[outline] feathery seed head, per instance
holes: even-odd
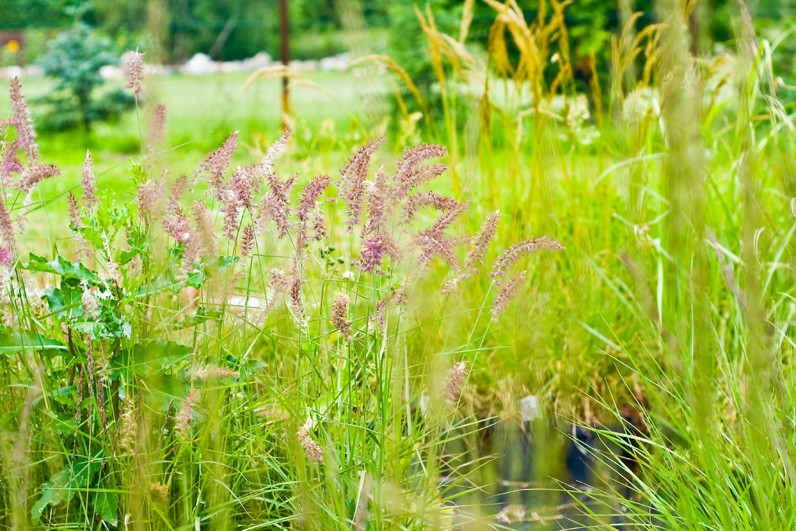
[[[315,423],[312,419],[308,419],[297,431],[297,436],[301,445],[304,449],[309,460],[323,464],[324,460],[323,451],[319,444],[312,438],[311,431],[314,427]]]
[[[14,253],[10,248],[0,247],[0,268],[1,268],[7,271],[11,270],[11,265],[14,259]]]
[[[164,187],[161,181],[148,180],[139,185],[137,191],[137,204],[141,218],[146,220],[146,214],[150,214],[154,218],[161,213],[164,206]]]
[[[16,240],[15,233],[12,221],[4,200],[0,194],[0,236],[7,246],[11,248],[15,247]]]
[[[286,129],[280,137],[269,148],[266,155],[259,165],[261,169],[264,173],[270,173],[274,172],[274,166],[275,162],[284,152],[291,133],[290,129]]]
[[[266,174],[266,179],[270,191],[263,196],[260,207],[260,222],[261,230],[264,230],[264,225],[267,220],[273,220],[277,227],[279,238],[285,237],[291,225],[289,218],[291,214],[290,199],[290,194],[295,183],[297,175],[283,182],[279,178],[275,173],[271,172]]]
[[[345,294],[339,293],[335,297],[332,303],[331,312],[331,320],[333,325],[340,333],[346,339],[350,338],[352,334],[351,322],[347,320],[349,299]]]
[[[240,255],[245,258],[249,258],[252,254],[254,248],[256,235],[255,234],[254,225],[249,224],[244,227],[243,232],[241,238],[240,251]]]
[[[207,155],[194,174],[194,178],[204,173],[208,176],[208,184],[212,193],[216,199],[221,201],[224,189],[224,175],[230,163],[231,158],[237,148],[237,141],[238,131],[234,131],[227,139],[222,146],[213,152]]]
[[[96,184],[96,178],[93,160],[91,153],[87,151],[86,159],[83,164],[82,178],[83,198],[84,205],[89,215],[93,214],[98,202],[96,195],[97,191]]]
[[[353,232],[353,227],[360,223],[361,211],[366,190],[365,182],[372,156],[377,149],[384,143],[385,139],[383,137],[368,142],[359,148],[342,167],[340,171],[341,177],[337,183],[339,196],[347,205],[347,219],[345,223],[349,233]]]
[[[496,233],[500,218],[500,211],[498,210],[491,214],[482,224],[478,234],[475,239],[473,246],[468,253],[466,257],[464,266],[467,274],[477,272],[485,257],[490,243]]]
[[[449,211],[460,205],[459,201],[451,197],[445,196],[433,191],[416,193],[408,197],[404,206],[404,222],[408,224],[412,222],[416,213],[422,208],[432,206],[439,211]]]
[[[467,371],[466,362],[454,362],[453,366],[449,369],[446,380],[446,388],[447,394],[446,401],[450,407],[454,407],[458,404],[462,389],[462,385],[467,375]]]
[[[85,313],[90,319],[96,319],[99,307],[99,303],[97,296],[98,289],[95,285],[90,288],[84,282],[83,287],[83,291],[81,299],[82,306]]]
[[[318,175],[311,180],[302,190],[298,199],[298,205],[296,209],[296,215],[300,221],[308,221],[311,215],[317,208],[319,199],[331,183],[331,179],[329,175]]]
[[[367,202],[367,210],[368,220],[362,231],[363,238],[377,231],[387,231],[388,216],[391,196],[391,192],[388,181],[382,165],[376,172],[373,183],[368,193]]]
[[[199,236],[202,252],[205,257],[214,257],[217,253],[217,248],[213,223],[208,211],[206,204],[202,201],[196,200],[193,204],[192,210],[193,214],[193,219],[197,235]]]
[[[24,193],[29,194],[37,184],[41,181],[61,174],[61,171],[53,165],[36,162],[21,175],[18,185],[18,189]]]
[[[165,105],[159,104],[154,107],[149,122],[149,129],[147,143],[148,151],[154,151],[160,147],[164,139],[166,130],[167,112]]]
[[[81,218],[78,203],[74,195],[70,191],[67,198],[69,204],[70,220],[70,228],[75,231],[79,230]]]
[[[183,438],[190,430],[190,423],[193,418],[193,414],[196,406],[200,398],[199,390],[195,388],[191,388],[184,401],[181,409],[175,418],[175,432],[178,438]]]
[[[300,277],[297,273],[290,285],[289,297],[290,301],[290,305],[297,323],[297,325],[300,330],[304,330],[307,325],[306,320],[306,316],[301,296],[301,281]]]
[[[36,142],[36,135],[27,105],[21,90],[21,84],[17,77],[12,77],[9,82],[10,86],[10,95],[12,103],[13,116],[10,123],[15,127],[17,136],[17,146],[25,151],[31,161],[38,159],[38,145]]]
[[[127,81],[125,88],[128,89],[133,89],[136,100],[139,99],[142,89],[142,83],[144,76],[144,68],[145,66],[143,58],[145,54],[141,53],[137,50],[128,52],[128,60],[125,62],[124,69]]]
[[[436,164],[422,165],[421,163],[430,158],[437,158],[447,156],[447,151],[444,147],[432,144],[423,144],[406,150],[397,161],[396,175],[395,180],[396,187],[400,193],[404,195],[414,188],[421,184],[429,181],[435,178],[444,172],[448,168],[443,164]]]
[[[358,267],[363,271],[368,272],[381,272],[376,269],[381,267],[382,260],[385,256],[389,256],[394,260],[400,259],[400,253],[396,244],[388,234],[383,232],[378,232],[363,242],[359,257],[356,262]]]
[[[505,281],[496,281],[498,288],[498,292],[493,302],[490,312],[492,316],[492,322],[497,324],[499,316],[504,312],[524,282],[526,277],[526,272],[522,271]]]
[[[530,238],[514,244],[502,254],[494,264],[489,275],[490,279],[504,276],[512,264],[516,262],[519,257],[524,254],[531,254],[540,250],[564,250],[565,248],[558,242],[546,236],[536,238]]]

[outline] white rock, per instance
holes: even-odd
[[[105,65],[100,68],[99,73],[102,78],[107,80],[110,79],[120,79],[124,76],[124,72],[120,67],[112,65]]]
[[[535,395],[528,395],[520,400],[520,411],[523,421],[529,422],[537,419],[541,417],[541,411],[538,399]]]
[[[44,69],[40,66],[31,64],[24,67],[24,73],[25,77],[44,77]]]
[[[15,77],[19,78],[23,77],[23,69],[18,66],[10,66],[5,68],[0,68],[0,77],[8,79]]]
[[[319,62],[315,60],[307,60],[305,61],[292,61],[288,64],[290,68],[295,71],[309,71],[318,70]]]
[[[260,68],[268,67],[272,65],[273,61],[271,57],[268,53],[264,52],[260,52],[250,58],[245,59],[241,62],[244,69],[249,70],[254,70]]]
[[[346,71],[350,66],[350,53],[344,52],[331,57],[327,57],[320,60],[319,68],[323,71]]]
[[[187,61],[183,67],[184,72],[191,74],[208,74],[217,70],[217,66],[208,55],[201,53],[197,53]]]

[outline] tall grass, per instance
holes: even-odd
[[[793,256],[792,109],[778,97],[785,89],[772,58],[776,45],[790,35],[786,27],[774,43],[757,37],[747,6],[739,1],[736,40],[713,55],[693,57],[689,24],[696,2],[659,2],[657,24],[637,29],[638,14],[630,14],[612,43],[611,89],[596,84],[596,70],[610,66],[590,64],[593,119],[579,112],[563,14],[566,4],[542,2],[535,20],[528,21],[516,1],[504,2],[487,2],[496,12],[485,63],[469,59],[479,54],[435,30],[429,14],[418,13],[446,105],[452,109],[457,98],[468,98],[467,116],[445,114],[448,122],[439,137],[473,155],[482,164],[481,177],[463,186],[462,196],[477,195],[484,205],[510,213],[514,229],[554,232],[569,251],[557,260],[554,275],[535,282],[515,325],[502,338],[518,354],[496,356],[490,372],[495,380],[514,381],[517,388],[547,396],[563,416],[585,423],[626,424],[624,402],[641,412],[648,431],[630,430],[626,436],[599,429],[603,438],[615,440],[642,465],[638,471],[617,453],[602,458],[620,480],[592,496],[606,506],[586,509],[598,523],[612,523],[626,511],[639,526],[686,528],[788,528],[793,526],[793,301]],[[471,136],[459,125],[478,119],[480,135]],[[608,112],[602,113],[602,94],[608,94]],[[458,84],[445,77],[449,73],[464,80]]]
[[[0,210],[3,280],[2,372],[5,433],[2,440],[3,518],[10,526],[159,528],[298,527],[439,527],[451,518],[447,502],[470,488],[454,490],[479,464],[465,455],[456,461],[446,447],[475,430],[464,355],[480,352],[484,334],[511,302],[526,255],[562,247],[547,237],[530,238],[504,250],[490,272],[492,286],[476,309],[455,308],[456,293],[486,274],[500,213],[491,215],[477,235],[451,234],[467,204],[426,188],[445,171],[443,147],[425,144],[404,151],[389,169],[373,167],[382,138],[358,147],[334,180],[326,174],[303,180],[296,194],[297,176],[281,179],[275,166],[289,139],[287,132],[253,165],[230,167],[239,140],[235,131],[190,174],[171,179],[161,159],[165,112],[155,108],[141,156],[130,164],[136,199],[122,203],[98,186],[91,153],[84,162],[80,195],[35,201],[36,185],[59,172],[42,161],[20,85],[12,83],[13,116],[4,123],[4,194]],[[35,242],[28,250],[19,235],[36,210],[53,208],[68,202],[70,231],[57,230],[50,250]],[[415,345],[442,331],[452,317],[441,310],[447,303],[463,329],[431,357],[418,357]]]

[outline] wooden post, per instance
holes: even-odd
[[[281,54],[281,61],[286,69],[289,64],[289,24],[287,0],[279,0],[280,16]],[[282,114],[281,125],[283,131],[288,127],[288,117],[290,116],[289,95],[289,78],[286,76],[282,76]]]

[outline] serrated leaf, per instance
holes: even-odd
[[[99,453],[91,461],[77,457],[70,467],[52,476],[49,481],[42,486],[42,496],[32,507],[31,514],[33,521],[37,523],[48,506],[56,506],[71,499],[77,491],[85,488],[89,485],[100,468]]]
[[[58,254],[54,260],[48,262],[43,258],[30,252],[28,262],[21,265],[22,269],[49,273],[61,276],[66,279],[70,278],[87,281],[93,283],[99,283],[100,279],[95,273],[87,269],[82,263],[78,262],[71,263]]]
[[[56,506],[65,501],[68,501],[74,495],[74,491],[70,487],[72,483],[71,470],[64,470],[54,475],[50,478],[50,482],[44,484],[41,497],[33,506],[31,515],[34,523],[38,523],[45,509],[50,505]]]

